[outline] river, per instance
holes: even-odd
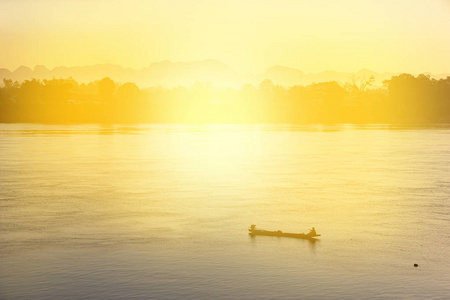
[[[450,294],[450,127],[445,125],[426,126],[358,125],[95,125],[0,124],[0,299],[355,299],[370,298],[445,299]],[[321,236],[317,241],[249,235],[247,229],[252,223],[263,229],[299,233],[314,227]]]

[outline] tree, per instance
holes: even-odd
[[[360,92],[364,92],[375,82],[375,78],[372,74],[367,80],[365,76],[363,77],[352,76],[349,82],[346,82],[345,85],[346,89],[350,92],[354,92],[358,93]]]
[[[96,82],[99,92],[105,103],[106,102],[111,102],[115,89],[115,82],[111,79],[108,77],[106,77]]]
[[[117,90],[116,95],[119,102],[125,105],[131,105],[135,103],[137,103],[140,93],[140,89],[137,85],[133,83],[127,82],[119,87]]]
[[[265,92],[269,92],[272,91],[272,90],[274,86],[273,82],[270,79],[266,79],[264,80],[260,83],[259,88]]]

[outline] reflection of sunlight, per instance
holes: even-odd
[[[249,175],[245,170],[246,165],[256,156],[260,155],[257,150],[260,143],[259,134],[256,130],[251,136],[246,131],[230,129],[230,125],[207,125],[198,127],[190,127],[187,132],[180,134],[171,141],[173,142],[172,153],[173,157],[179,160],[183,168],[179,171],[183,173],[183,180],[192,180],[203,183],[207,186],[212,185],[222,185],[228,182],[233,181],[237,183],[244,182],[244,178]],[[221,191],[210,191],[216,193]]]

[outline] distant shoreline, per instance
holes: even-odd
[[[4,122],[0,121],[0,124],[6,125],[11,124],[38,125],[94,125],[109,126],[107,125],[115,126],[136,125],[134,126],[157,125],[190,126],[198,126],[213,125],[224,126],[228,125],[233,126],[284,126],[304,126],[311,127],[318,126],[316,127],[329,126],[335,127],[344,126],[360,126],[369,128],[372,126],[381,126],[389,129],[400,128],[415,128],[438,127],[450,127],[450,123],[403,123],[399,122],[395,123],[288,123],[284,122],[272,123],[264,122],[244,123],[234,122],[236,123],[226,122],[205,123],[185,122],[146,122],[134,123],[130,122],[126,123],[112,122],[38,122],[40,121],[32,122]]]
[[[375,77],[363,78],[355,78],[343,85],[335,81],[314,83],[306,86],[298,85],[287,88],[276,84],[266,78],[257,86],[247,84],[238,89],[216,89],[210,83],[198,82],[190,87],[160,88],[141,89],[134,83],[129,82],[120,84],[107,77],[87,84],[80,84],[72,78],[45,80],[36,79],[20,82],[9,80],[3,80],[4,87],[0,87],[0,123],[123,123],[127,124],[148,123],[198,123],[202,124],[229,123],[256,124],[254,123],[293,124],[434,124],[450,123],[450,77],[437,80],[423,74],[416,77],[410,74],[401,74],[384,81],[382,88],[373,87]]]

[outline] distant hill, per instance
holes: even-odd
[[[364,69],[354,73],[331,71],[327,71],[316,73],[304,73],[298,69],[282,66],[274,66],[269,68],[268,68],[261,78],[262,79],[269,79],[276,84],[292,86],[293,85],[308,85],[312,83],[335,81],[342,84],[346,82],[350,82],[352,79],[357,80],[367,80],[373,75],[375,79],[375,85],[380,86],[384,80],[390,79],[395,74],[391,73],[378,73],[370,70]]]
[[[247,83],[257,85],[265,79],[269,79],[275,84],[286,86],[301,85],[306,85],[316,82],[336,81],[342,84],[349,81],[353,78],[358,80],[367,79],[374,75],[376,85],[381,85],[382,81],[390,78],[397,74],[387,73],[379,73],[364,69],[354,73],[349,73],[333,71],[327,71],[316,73],[305,73],[298,69],[277,65],[269,68],[262,74],[239,74],[231,67],[216,60],[204,60],[188,62],[175,62],[165,61],[152,63],[147,67],[140,69],[125,68],[119,65],[109,64],[103,64],[75,67],[57,67],[51,70],[41,65],[37,65],[32,69],[26,66],[21,66],[13,71],[0,67],[0,80],[9,79],[20,82],[32,78],[42,79],[63,78],[73,77],[76,81],[86,83],[108,77],[119,83],[134,82],[142,88],[153,86],[171,87],[180,85],[189,86],[198,81],[209,82],[218,87],[239,87]],[[433,78],[444,78],[450,75],[446,74],[433,75],[426,73]]]
[[[205,61],[185,62],[176,62],[164,61],[150,64],[148,67],[141,69],[124,68],[119,65],[109,64],[103,64],[87,66],[73,67],[57,67],[51,70],[48,69],[44,66],[37,66],[33,69],[25,66],[21,66],[17,69],[13,71],[4,68],[0,69],[0,79],[11,79],[21,81],[33,78],[41,79],[62,78],[72,77],[77,81],[86,83],[108,77],[118,82],[133,82],[142,87],[155,86],[163,86],[167,87],[181,85],[191,85],[198,81],[210,81],[214,83],[222,83],[228,86],[233,86],[239,83],[239,76],[232,68],[220,62],[213,60],[203,60]]]

